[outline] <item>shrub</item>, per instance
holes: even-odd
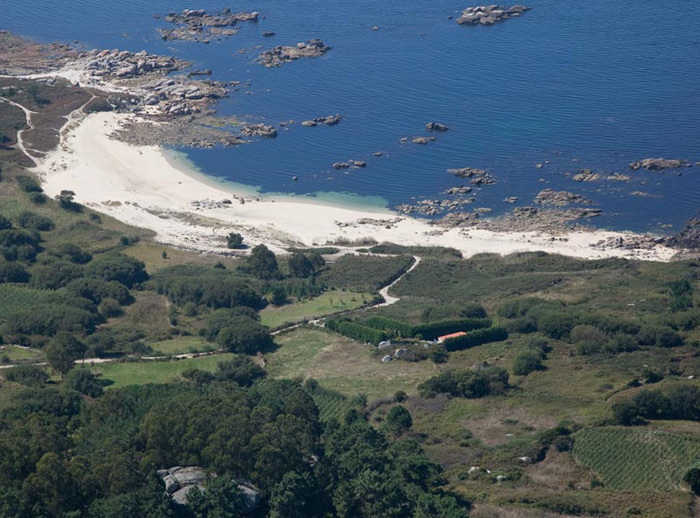
[[[694,467],[687,471],[684,476],[683,480],[689,485],[693,493],[700,496],[700,468]]]
[[[12,228],[13,226],[10,220],[5,217],[2,215],[0,215],[0,230],[7,230]]]
[[[102,322],[102,317],[85,310],[63,304],[42,304],[29,309],[24,309],[13,312],[4,324],[5,330],[8,334],[17,335],[37,335],[52,336],[61,331],[80,332],[88,334],[94,332],[96,325]]]
[[[96,377],[95,375],[85,368],[77,368],[70,371],[66,376],[64,382],[64,386],[89,397],[96,398],[103,394],[103,386]]]
[[[216,340],[218,345],[230,352],[250,354],[254,354],[259,351],[267,351],[273,343],[270,335],[268,329],[256,321],[246,317],[237,317],[219,331]]]
[[[449,358],[449,354],[447,350],[446,350],[444,346],[438,346],[432,347],[429,351],[429,357],[434,363],[439,364],[446,363]]]
[[[227,239],[227,248],[232,249],[236,249],[243,248],[243,238],[241,234],[232,232],[228,234]]]
[[[144,282],[148,279],[144,264],[136,259],[120,253],[115,253],[104,256],[92,261],[87,265],[85,270],[86,276],[101,279],[105,281],[116,281],[130,288],[136,284]]]
[[[401,405],[393,406],[387,415],[385,427],[389,433],[395,436],[399,436],[408,431],[412,427],[413,421],[411,415],[407,409]]]
[[[429,398],[441,393],[445,393],[456,397],[473,398],[478,398],[493,394],[503,393],[509,387],[509,378],[506,370],[499,367],[488,367],[478,370],[453,370],[444,372],[420,384],[418,388],[421,396]]]
[[[26,175],[18,175],[16,178],[17,183],[18,183],[21,190],[28,193],[36,192],[37,193],[41,193],[43,190],[40,185],[37,179]]]
[[[683,345],[683,340],[681,336],[671,328],[664,326],[644,326],[641,330],[638,336],[638,340],[641,345],[663,347],[675,347]]]
[[[31,192],[29,195],[29,199],[31,203],[35,204],[40,206],[45,204],[48,200],[48,197],[44,194],[40,192]]]
[[[123,310],[121,306],[117,300],[110,298],[104,298],[99,305],[99,312],[106,318],[111,318],[120,316],[123,314]]]
[[[3,371],[3,376],[9,381],[19,383],[26,386],[35,387],[40,387],[46,383],[49,379],[49,375],[45,369],[37,365],[19,365],[7,369]]]
[[[526,350],[518,355],[515,360],[513,366],[513,374],[521,376],[525,376],[532,372],[543,368],[542,361],[542,354],[534,350]]]
[[[82,267],[73,263],[64,261],[57,261],[44,265],[40,265],[35,267],[32,272],[31,284],[39,288],[56,290],[66,286],[72,281],[82,276]]]
[[[215,378],[221,381],[232,381],[242,386],[247,387],[252,386],[254,382],[265,377],[266,373],[260,366],[247,356],[237,355],[231,360],[219,362],[217,366],[217,370],[214,374]]]
[[[547,311],[536,317],[538,330],[551,338],[559,340],[565,340],[569,338],[570,333],[577,323],[576,317],[572,313],[561,311]]]
[[[247,264],[252,274],[261,279],[266,280],[277,279],[280,275],[279,268],[275,254],[268,249],[265,245],[258,245],[253,248]]]
[[[0,283],[29,283],[30,277],[25,268],[18,264],[14,263],[2,263],[0,266]]]
[[[89,253],[84,251],[76,245],[71,243],[58,245],[55,249],[49,251],[48,254],[78,264],[86,264],[92,260],[92,255]]]
[[[21,227],[27,229],[39,231],[52,231],[55,227],[54,223],[51,219],[29,211],[24,211],[17,217],[17,224]]]
[[[519,333],[524,334],[537,332],[538,330],[537,323],[534,318],[527,316],[525,317],[518,318],[511,320],[507,320],[503,322],[503,327],[510,333]]]

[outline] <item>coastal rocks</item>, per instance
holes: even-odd
[[[550,205],[559,207],[563,207],[572,204],[589,204],[593,202],[579,195],[565,191],[555,191],[551,189],[544,189],[538,193],[534,200],[536,204]]]
[[[445,125],[438,123],[434,122],[430,122],[426,124],[426,130],[429,131],[445,132],[449,130],[449,127]]]
[[[532,8],[521,5],[515,5],[509,8],[497,5],[489,5],[485,6],[467,7],[463,12],[461,16],[456,19],[456,22],[461,25],[492,25],[498,22],[501,22],[514,17],[518,17],[525,12]]]
[[[241,131],[241,135],[248,137],[256,136],[266,138],[276,138],[278,133],[274,127],[260,123],[255,124],[247,124],[242,127]]]
[[[318,117],[310,120],[304,121],[301,124],[306,127],[314,127],[322,124],[331,126],[340,123],[342,119],[342,115],[338,114],[334,115],[330,115],[325,117]]]
[[[459,186],[461,187],[456,187],[448,188],[445,192],[446,195],[454,196],[455,195],[463,195],[468,194],[472,192],[472,188],[467,186]]]
[[[410,140],[415,144],[422,145],[426,145],[430,142],[435,142],[437,139],[434,137],[415,137]]]
[[[209,43],[211,39],[232,36],[239,30],[235,26],[240,22],[257,22],[259,17],[258,12],[232,14],[228,8],[219,13],[211,14],[202,9],[186,9],[179,13],[169,13],[164,19],[175,26],[174,28],[158,30],[164,40],[183,40]]]
[[[185,67],[186,63],[169,56],[161,56],[149,54],[145,51],[134,53],[116,50],[90,50],[70,64],[73,67],[85,71],[90,77],[108,79],[129,79],[156,73],[165,75]]]
[[[614,236],[600,241],[594,244],[591,244],[591,247],[603,250],[610,249],[635,250],[651,250],[664,243],[664,239],[662,238],[640,235],[633,235],[629,236]]]
[[[188,494],[194,487],[198,488],[202,492],[206,492],[206,484],[211,478],[215,478],[217,474],[208,474],[203,468],[195,466],[185,467],[176,466],[168,469],[157,470],[158,476],[162,479],[165,485],[166,492],[175,503],[182,505],[186,505],[188,501]],[[255,511],[259,506],[261,501],[260,492],[256,487],[246,482],[238,481],[234,480],[241,495],[243,504],[243,512],[249,514]]]
[[[614,181],[621,181],[628,182],[632,179],[631,178],[630,176],[618,173],[614,173],[607,176],[605,180]]]
[[[648,170],[660,170],[674,168],[679,168],[686,164],[686,160],[676,159],[652,158],[648,158],[640,161],[630,162],[629,167],[633,170],[638,170],[642,168]]]
[[[154,83],[143,85],[144,94],[142,102],[144,105],[157,107],[160,113],[174,116],[187,115],[200,112],[211,103],[228,95],[228,91],[222,83],[208,80],[190,80],[186,78],[178,77],[176,78],[165,78]]]
[[[332,167],[337,170],[353,168],[364,168],[368,165],[365,161],[353,160],[349,160],[346,162],[335,162]]]
[[[127,123],[111,135],[120,141],[135,145],[170,146],[200,148],[211,148],[217,145],[228,147],[244,143],[241,139],[233,133],[216,127],[208,117],[196,116],[193,121],[190,117],[172,119],[165,123],[155,123],[147,121],[135,121]]]
[[[693,250],[700,250],[700,218],[694,218],[689,220],[684,228],[677,234],[667,239],[668,246]]]
[[[573,176],[573,180],[579,182],[593,182],[598,181],[601,177],[601,175],[588,169],[584,169],[580,171],[580,172]]]
[[[302,58],[317,57],[321,56],[332,48],[327,46],[319,39],[311,39],[306,42],[297,43],[296,46],[278,46],[264,52],[260,56],[257,61],[261,64],[268,68],[281,66],[286,63]]]
[[[495,178],[483,169],[464,167],[466,168],[452,169],[448,169],[447,172],[461,178],[469,178],[472,185],[479,186],[490,185],[496,182]]]

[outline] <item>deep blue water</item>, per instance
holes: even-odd
[[[125,0],[120,2],[24,0],[20,2],[3,1],[2,27],[44,41],[77,41],[93,47],[171,54],[193,61],[195,68],[213,68],[215,79],[253,81],[218,106],[219,112],[274,124],[288,119],[301,120],[336,113],[344,114],[342,123],[333,127],[304,128],[297,124],[281,131],[279,137],[229,149],[187,150],[188,157],[207,173],[240,183],[259,186],[263,192],[311,193],[329,191],[381,196],[389,206],[426,197],[437,197],[443,189],[460,184],[445,169],[470,166],[488,169],[499,182],[478,192],[475,207],[489,207],[497,214],[512,208],[503,202],[504,196],[520,196],[520,205],[527,204],[545,186],[584,194],[605,212],[592,223],[609,228],[659,231],[661,223],[679,226],[700,208],[700,166],[664,173],[630,171],[626,165],[632,160],[659,156],[700,161],[700,2],[644,0],[530,0],[533,10],[520,17],[492,27],[461,27],[447,17],[474,3],[467,0],[356,0],[341,2],[314,0],[242,0],[231,5],[233,10],[260,10],[266,18],[255,24],[242,24],[238,35],[207,45],[191,42],[162,42],[155,29],[167,25],[151,16],[185,8],[221,9],[225,4],[208,0],[194,2]],[[256,65],[257,45],[292,44],[316,36],[334,48],[322,58],[293,61],[276,70]],[[632,175],[632,182],[575,183],[565,174],[584,168]],[[400,137],[425,134],[424,124],[434,119],[451,127],[432,145],[399,144]],[[332,162],[349,159],[368,160],[366,170],[332,171]],[[650,193],[649,198],[630,195],[635,190]],[[534,165],[545,160],[552,162],[540,171]],[[276,31],[274,38],[262,38],[262,31]],[[379,159],[371,155],[377,150],[386,154]]]

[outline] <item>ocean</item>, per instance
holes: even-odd
[[[498,182],[475,190],[475,202],[467,208],[490,209],[493,216],[513,209],[503,198],[518,196],[517,206],[531,205],[535,195],[545,187],[585,195],[603,214],[589,223],[603,228],[666,233],[679,228],[700,208],[700,165],[661,172],[629,170],[629,162],[650,157],[680,158],[700,162],[700,31],[695,30],[700,17],[699,2],[636,0],[530,0],[531,12],[493,26],[459,26],[454,19],[469,3],[464,0],[402,1],[242,0],[230,5],[234,12],[259,10],[264,18],[257,23],[241,23],[238,35],[206,44],[186,41],[163,41],[156,30],[170,25],[154,16],[193,7],[215,12],[227,5],[208,0],[192,2],[175,1],[24,0],[6,3],[0,27],[42,41],[78,42],[92,48],[113,48],[173,55],[192,61],[194,68],[211,68],[214,79],[242,82],[239,90],[216,106],[219,113],[269,125],[292,119],[297,123],[280,129],[277,139],[259,139],[235,148],[179,149],[202,173],[257,188],[260,192],[316,196],[331,203],[389,207],[442,197],[444,189],[465,184],[446,169],[468,167],[486,169]],[[321,58],[299,60],[271,70],[254,62],[262,50],[277,45],[289,45],[317,37],[333,48]],[[427,146],[399,142],[401,138],[428,135],[424,125],[433,120],[451,128]],[[585,168],[607,174],[629,174],[631,181],[574,182],[572,175]],[[337,126],[301,127],[300,121],[339,112],[344,118]],[[365,169],[333,170],[332,163],[350,159],[368,161]],[[262,37],[264,31],[275,31],[275,37]]]

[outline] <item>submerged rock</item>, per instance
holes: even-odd
[[[537,194],[534,201],[539,204],[561,207],[571,204],[588,204],[593,203],[589,200],[580,195],[565,191],[555,191],[551,189],[544,189]]]

